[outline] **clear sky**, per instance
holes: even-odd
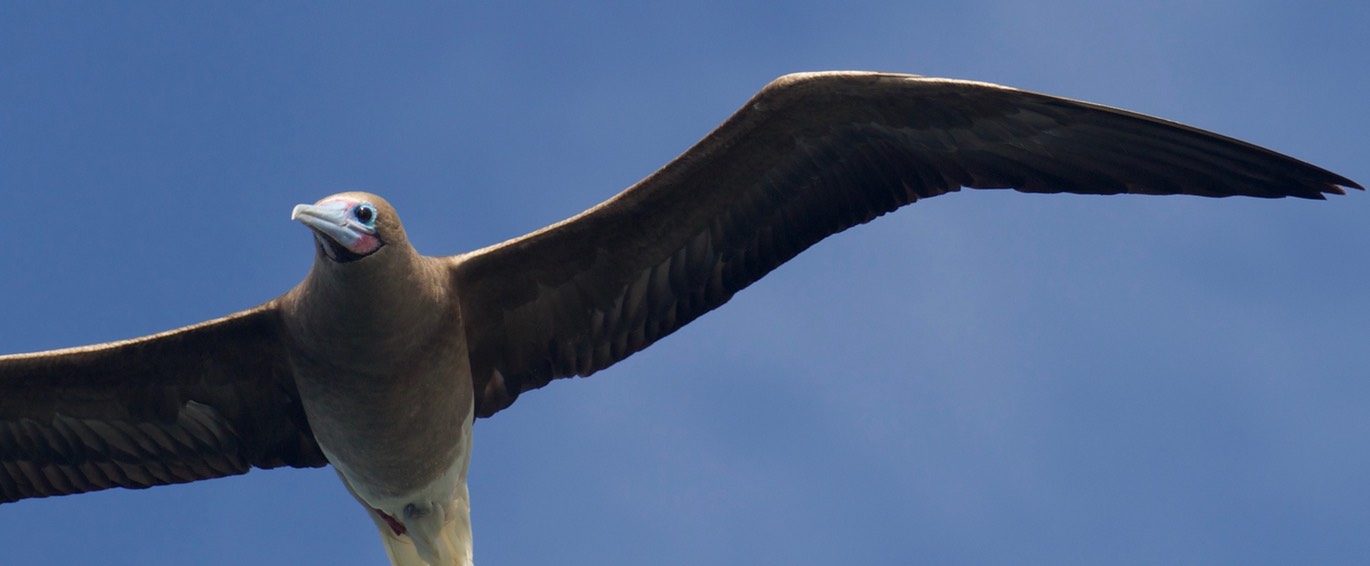
[[[1370,270],[1370,196],[1359,193],[1325,202],[1021,195],[996,191],[940,196],[826,241],[674,336],[591,379],[558,382],[478,425],[471,477],[477,562],[483,564],[772,564],[1353,563],[1370,557]],[[291,206],[350,188],[381,193],[400,209],[412,241],[425,254],[454,254],[525,233],[598,203],[675,157],[775,76],[799,70],[874,69],[989,81],[1144,111],[1253,141],[1369,183],[1370,10],[1365,3],[1247,2],[802,2],[696,1],[665,3],[418,3],[180,2],[0,3],[0,275],[0,352],[34,351],[139,336],[227,314],[269,300],[300,281],[314,255],[306,228],[287,220]],[[328,469],[263,471],[198,484],[27,501],[0,506],[0,564],[383,564],[375,529]]]

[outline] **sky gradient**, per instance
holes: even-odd
[[[590,379],[557,382],[477,425],[470,483],[478,564],[773,564],[1352,563],[1370,558],[1370,324],[1370,196],[1360,193],[1327,201],[1023,195],[1000,191],[966,191],[925,201],[825,241],[673,336]],[[242,310],[278,296],[302,279],[314,255],[307,229],[287,219],[292,206],[353,188],[382,194],[399,209],[413,245],[429,255],[454,254],[512,238],[591,207],[660,167],[708,132],[772,78],[795,70],[868,69],[982,80],[1146,112],[1261,144],[1367,183],[1370,7],[1349,3],[1311,12],[1302,2],[1160,2],[1109,8],[1100,3],[698,2],[661,4],[457,3],[0,3],[0,189],[6,221],[0,255],[0,352],[35,351],[146,335]],[[271,470],[190,485],[33,500],[0,506],[0,562],[8,564],[384,564],[373,525],[329,470]]]

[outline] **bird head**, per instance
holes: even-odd
[[[372,256],[390,244],[402,244],[405,240],[403,229],[393,208],[383,199],[376,195],[360,192],[349,192],[329,196],[312,205],[302,204],[295,206],[290,219],[300,221],[314,232],[317,247],[320,254],[335,263],[350,263]]]

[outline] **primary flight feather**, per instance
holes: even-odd
[[[774,81],[707,137],[665,167],[622,193],[573,218],[490,248],[450,257],[423,257],[409,243],[396,211],[378,195],[348,192],[296,207],[291,216],[311,228],[317,253],[306,280],[285,294],[251,310],[170,332],[108,344],[0,357],[0,502],[120,487],[140,488],[244,473],[252,468],[332,466],[375,522],[394,565],[465,565],[472,560],[466,480],[473,420],[508,408],[520,394],[562,377],[589,375],[631,355],[702,315],[821,239],[917,200],[968,187],[1040,192],[1321,198],[1361,186],[1334,173],[1241,141],[1141,114],[983,83],[880,73],[836,72],[789,75]]]

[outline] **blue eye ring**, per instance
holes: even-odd
[[[377,212],[374,206],[369,203],[362,203],[353,208],[352,214],[360,223],[369,228],[374,228],[376,220]]]

